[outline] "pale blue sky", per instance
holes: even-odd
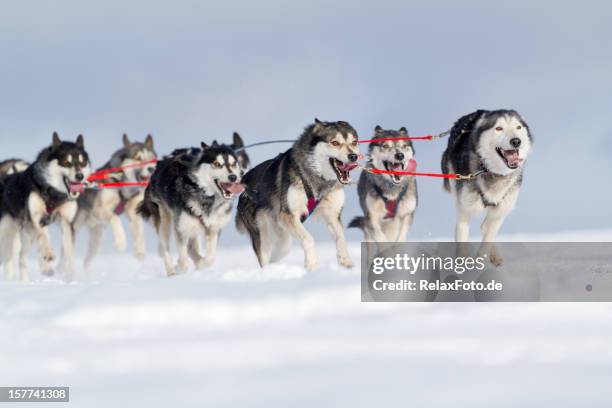
[[[612,27],[612,7],[609,2],[489,2],[430,1],[425,4],[403,1],[339,2],[241,1],[208,2],[202,1],[145,2],[21,1],[0,4],[0,148],[3,157],[18,156],[30,159],[49,142],[53,129],[70,138],[82,131],[94,162],[101,165],[120,144],[120,136],[126,130],[135,140],[152,131],[161,152],[215,138],[230,140],[231,132],[237,129],[248,142],[296,136],[314,118],[348,120],[366,138],[376,125],[398,128],[406,125],[414,135],[444,131],[461,115],[479,108],[515,108],[527,118],[535,136],[535,152],[527,166],[525,184],[516,210],[508,219],[501,232],[540,231],[611,227],[610,156],[612,150],[610,118],[612,103]],[[453,234],[454,205],[437,180],[421,179],[419,185],[421,199],[412,239]],[[415,145],[420,170],[438,171],[443,143],[422,142]],[[277,154],[285,146],[272,146],[251,151],[255,163]],[[345,221],[359,212],[355,187],[348,191]]]

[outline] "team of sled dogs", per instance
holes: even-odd
[[[48,276],[54,273],[56,256],[50,240],[49,225],[59,223],[62,235],[62,252],[57,268],[70,278],[74,270],[74,252],[75,234],[87,227],[90,237],[84,266],[89,265],[98,251],[105,227],[110,224],[118,250],[126,249],[127,240],[120,217],[125,214],[131,228],[135,257],[145,256],[143,221],[151,221],[159,236],[159,252],[169,276],[185,272],[192,261],[198,269],[214,263],[220,231],[230,222],[233,200],[238,197],[236,224],[238,230],[248,235],[261,267],[279,260],[290,250],[292,238],[298,240],[303,248],[305,269],[312,270],[317,266],[315,240],[303,224],[310,215],[317,215],[324,221],[335,241],[339,265],[353,266],[348,252],[341,216],[345,199],[343,189],[351,183],[351,171],[358,167],[359,148],[357,131],[347,122],[327,122],[317,120],[305,129],[292,148],[252,168],[241,136],[235,132],[231,144],[203,143],[198,147],[179,149],[153,163],[158,158],[151,135],[142,142],[133,142],[123,135],[123,145],[101,169],[125,168],[104,176],[115,182],[148,182],[147,188],[86,189],[88,177],[93,173],[82,135],[73,142],[63,140],[54,132],[51,145],[42,150],[32,164],[13,159],[0,163],[0,257],[6,279],[14,279],[19,268],[22,280],[28,280],[27,257],[33,243],[38,245],[41,272]],[[513,110],[478,111],[460,118],[453,126],[441,163],[443,173],[480,174],[473,180],[444,179],[444,187],[455,196],[457,211],[456,242],[468,241],[470,217],[486,211],[482,228],[482,240],[491,262],[497,265],[503,262],[493,243],[503,220],[516,203],[523,176],[523,165],[531,150],[532,137],[525,121]],[[358,193],[363,215],[352,220],[348,226],[362,229],[365,241],[398,242],[407,238],[418,203],[415,177],[395,174],[373,174],[363,170],[358,181]],[[378,126],[375,130],[376,138],[368,147],[368,167],[394,171],[413,170],[415,151],[406,129],[386,130]],[[172,234],[176,242],[179,262],[174,262],[170,249]],[[202,256],[200,240],[204,237],[206,252]]]

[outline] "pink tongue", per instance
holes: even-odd
[[[224,182],[223,187],[229,191],[234,194],[241,194],[245,189],[244,185],[243,185],[239,183],[225,183]]]
[[[405,170],[405,171],[410,172],[414,172],[417,168],[417,164],[416,160],[412,159],[407,163]]]
[[[519,161],[519,157],[518,152],[514,151],[510,151],[512,152],[504,152],[504,155],[509,164],[513,165],[518,163]]]
[[[85,190],[85,185],[80,183],[69,183],[69,191],[72,193],[83,193]]]
[[[358,167],[358,164],[356,163],[345,163],[341,166],[337,166],[339,170],[349,172]]]

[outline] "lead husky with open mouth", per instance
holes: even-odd
[[[313,213],[322,217],[336,242],[338,262],[343,266],[352,267],[340,218],[344,203],[344,187],[351,182],[350,171],[357,167],[358,153],[358,134],[348,122],[322,122],[315,118],[315,123],[307,127],[291,149],[255,167],[244,176],[243,180],[247,190],[239,199],[236,226],[242,232],[248,232],[255,252],[261,266],[278,261],[287,254],[291,246],[291,237],[300,241],[305,252],[305,266],[308,271],[316,269],[317,261],[314,239],[302,223]]]
[[[146,190],[144,200],[139,206],[137,211],[146,220],[152,220],[160,238],[159,252],[163,259],[168,276],[184,272],[188,269],[189,257],[198,269],[211,265],[216,257],[217,244],[221,229],[230,221],[232,206],[232,199],[244,191],[240,178],[242,170],[237,154],[231,146],[218,144],[215,140],[210,147],[203,142],[196,156],[192,155],[193,151],[187,151],[166,157],[159,162]],[[174,265],[170,250],[170,235],[174,231],[178,252],[178,264]],[[206,240],[206,255],[202,257],[199,251],[198,237],[202,232]]]
[[[84,146],[83,136],[79,135],[75,143],[61,141],[58,135],[54,132],[52,145],[41,152],[35,161],[23,172],[10,175],[0,184],[0,251],[5,275],[9,280],[15,277],[15,265],[18,258],[22,280],[28,280],[26,259],[35,238],[39,247],[41,273],[48,275],[53,274],[53,265],[55,258],[55,253],[51,245],[48,226],[58,220],[62,230],[62,256],[59,269],[67,273],[67,278],[71,278],[74,268],[73,256],[74,252],[72,223],[77,213],[77,200],[84,188],[84,182],[91,172],[89,158]]]
[[[418,200],[417,189],[417,184],[414,176],[391,174],[374,174],[364,171],[360,177],[358,186],[359,202],[365,216],[353,218],[348,228],[359,228],[363,230],[365,241],[384,242],[400,242],[406,240],[412,223]],[[375,139],[399,139],[375,141],[369,144],[369,161],[368,166],[378,169],[390,171],[404,171],[413,172],[417,166],[414,157],[415,152],[411,140],[400,140],[409,136],[405,126],[398,131],[386,130],[377,125],[375,132]]]
[[[532,149],[532,136],[526,121],[514,110],[500,110],[492,111],[480,110],[459,119],[452,128],[447,148],[442,157],[442,173],[481,174],[474,180],[444,180],[444,188],[455,196],[457,207],[457,219],[455,238],[457,242],[466,242],[469,238],[469,228],[470,218],[486,210],[486,216],[481,226],[483,243],[481,253],[488,256],[492,264],[500,265],[503,261],[494,244],[496,236],[505,218],[513,208],[518,197],[523,178],[523,166]]]

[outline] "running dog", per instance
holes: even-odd
[[[12,174],[20,173],[27,169],[29,163],[23,160],[19,159],[11,159],[0,162],[0,183],[8,176]]]
[[[242,138],[238,132],[233,132],[233,143],[229,146],[235,151],[241,170],[241,175],[244,175],[251,167],[250,159],[245,149],[245,145]],[[198,157],[201,153],[201,148],[195,147],[183,148],[174,150],[167,158],[181,156],[183,161],[190,160]]]
[[[146,220],[152,220],[160,239],[159,251],[169,277],[188,270],[189,257],[198,269],[211,265],[216,257],[217,244],[221,229],[229,222],[232,208],[232,199],[245,190],[240,183],[242,170],[237,155],[231,146],[219,144],[215,141],[210,147],[203,142],[196,157],[190,151],[182,150],[176,155],[167,157],[159,163],[145,192],[145,198],[138,208],[138,213]],[[170,235],[174,230],[178,251],[178,263],[175,267],[170,251]],[[206,239],[206,255],[202,257],[199,251],[198,236],[202,232]]]
[[[363,230],[365,241],[384,242],[398,242],[405,241],[412,224],[418,201],[416,177],[390,174],[374,174],[363,170],[360,177],[358,185],[358,193],[364,216],[353,218],[348,228],[359,228]],[[414,171],[416,166],[414,158],[414,149],[411,140],[382,140],[369,143],[369,167],[391,171]],[[402,138],[408,137],[408,131],[403,126],[399,131],[384,130],[378,125],[375,130],[375,139]]]
[[[25,171],[7,176],[0,188],[0,235],[2,242],[0,249],[6,279],[15,279],[15,265],[18,259],[22,280],[29,280],[26,259],[35,238],[39,247],[41,273],[52,276],[55,253],[51,245],[48,226],[58,220],[62,230],[62,256],[59,269],[70,278],[74,270],[73,230],[72,224],[77,212],[77,200],[91,171],[89,157],[85,149],[83,136],[79,135],[75,143],[61,141],[58,135],[54,132],[51,146],[42,150],[35,161]]]
[[[523,166],[532,149],[532,136],[526,121],[514,110],[498,110],[492,111],[480,110],[460,118],[453,126],[447,147],[442,157],[442,173],[479,174],[475,180],[444,180],[444,188],[455,196],[457,208],[457,219],[455,238],[458,243],[468,241],[470,218],[486,210],[486,216],[481,226],[482,236],[481,254],[489,256],[490,263],[500,266],[503,260],[494,244],[496,236],[505,218],[513,208],[518,197],[523,178]]]
[[[302,224],[313,212],[322,216],[336,242],[338,262],[343,266],[352,267],[340,218],[344,203],[344,187],[351,182],[350,171],[357,167],[358,153],[358,134],[347,122],[322,122],[315,118],[315,123],[307,127],[291,149],[255,167],[244,176],[243,181],[248,191],[240,196],[236,224],[239,231],[248,233],[258,260],[262,267],[271,262],[276,262],[287,254],[291,246],[291,237],[300,241],[305,254],[305,268],[310,271],[316,269],[317,259],[314,239]]]
[[[107,225],[111,226],[116,248],[121,251],[125,251],[127,244],[126,234],[120,219],[120,215],[125,214],[129,222],[134,241],[134,252],[137,259],[142,260],[145,256],[145,242],[143,222],[142,218],[136,214],[137,205],[144,199],[144,189],[140,187],[131,187],[116,189],[88,190],[78,198],[79,208],[74,224],[76,232],[83,226],[88,226],[90,238],[84,265],[87,270],[99,250],[104,231]],[[124,146],[112,155],[110,160],[98,170],[121,168],[124,169],[110,174],[104,182],[147,182],[155,170],[157,155],[155,151],[153,137],[149,134],[143,143],[131,142],[125,133],[122,140]]]

